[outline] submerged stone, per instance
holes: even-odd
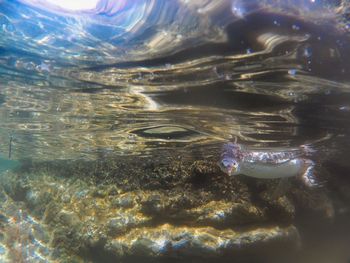
[[[8,174],[1,183],[9,194],[15,194],[21,189],[25,191],[20,197],[24,204],[48,225],[49,234],[43,239],[56,249],[50,254],[61,255],[68,260],[78,255],[85,261],[98,254],[108,262],[147,258],[151,261],[166,258],[180,258],[186,260],[193,258],[220,260],[230,254],[234,255],[256,253],[279,246],[289,249],[297,248],[300,240],[298,230],[293,224],[297,209],[298,201],[294,196],[295,189],[275,199],[271,197],[275,184],[264,181],[257,182],[253,179],[239,176],[232,178],[221,173],[214,162],[195,161],[184,165],[174,162],[161,167],[150,166],[142,173],[132,160],[127,173],[111,180],[101,181],[100,174],[91,174],[88,181],[85,173],[92,169],[77,170],[83,172],[72,177],[58,176],[59,166],[55,165],[52,172],[34,172],[23,177],[14,173]],[[298,196],[304,196],[304,206],[311,206],[314,202],[301,187]],[[165,180],[162,188],[154,188],[154,181]],[[111,171],[99,162],[96,167],[105,167],[99,172]],[[104,163],[116,167],[124,167],[114,162]],[[310,211],[320,211],[314,204]],[[75,171],[65,164],[66,171]],[[36,236],[42,236],[39,231]]]
[[[209,227],[177,227],[166,224],[153,228],[142,228],[133,230],[122,236],[106,244],[106,248],[113,251],[114,254],[120,257],[130,255],[140,255],[150,257],[171,257],[176,256],[193,258],[194,257],[220,257],[227,253],[232,254],[251,248],[253,246],[259,246],[268,247],[269,245],[273,246],[275,241],[277,241],[295,248],[299,241],[299,234],[296,228],[293,226],[283,228],[279,227],[259,228],[241,232],[230,229],[224,230],[219,230]]]
[[[133,196],[129,194],[126,194],[119,196],[117,199],[113,200],[113,204],[117,207],[127,208],[131,208],[134,207],[135,203],[134,196]]]
[[[225,226],[230,226],[245,225],[251,223],[260,223],[266,221],[267,217],[264,211],[260,208],[248,203],[237,203],[218,201],[212,201],[204,205],[191,210],[192,214],[197,214],[198,217],[196,221],[204,225]]]

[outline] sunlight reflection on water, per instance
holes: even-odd
[[[348,36],[345,32],[344,14],[348,7],[345,2],[322,2],[299,1],[297,10],[294,2],[250,1],[157,1],[149,0],[125,2],[101,1],[93,11],[77,13],[50,12],[32,7],[42,2],[24,1],[27,5],[5,1],[0,6],[2,27],[0,69],[2,86],[1,95],[3,99],[0,110],[2,118],[0,136],[2,145],[6,145],[10,131],[15,134],[14,155],[18,158],[29,156],[36,158],[95,158],[97,152],[105,149],[116,154],[141,154],[176,144],[179,149],[193,142],[209,148],[236,137],[250,144],[270,146],[288,146],[327,138],[338,129],[342,135],[347,111],[341,110],[345,101],[335,107],[334,100],[339,97],[348,97]],[[313,127],[308,126],[308,107],[315,107],[325,113]],[[339,117],[332,128],[326,125],[334,114]],[[175,126],[185,132],[171,131]],[[164,127],[155,133],[153,127]],[[322,9],[323,15],[315,19]]]

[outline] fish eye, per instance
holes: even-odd
[[[230,160],[226,159],[224,159],[220,161],[219,165],[224,168],[235,167],[239,166],[238,165],[238,164],[235,160],[229,159]]]
[[[219,163],[224,167],[228,166],[230,164],[226,161],[228,160],[223,159],[225,160],[223,160]]]

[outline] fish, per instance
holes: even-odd
[[[302,145],[298,148],[272,149],[257,149],[249,148],[241,144],[229,142],[223,145],[220,157],[218,164],[221,170],[226,174],[230,176],[241,174],[251,177],[262,179],[271,179],[295,177],[301,178],[305,185],[312,187],[318,185],[317,181],[314,175],[315,162],[308,158],[314,151],[309,145]]]

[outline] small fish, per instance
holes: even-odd
[[[304,183],[308,186],[316,186],[317,184],[313,174],[315,164],[311,159],[304,158],[314,152],[309,146],[304,145],[296,149],[272,149],[264,150],[250,149],[239,144],[235,143],[228,143],[223,146],[221,156],[218,164],[223,172],[231,176],[234,175],[241,174],[252,177],[264,179],[285,178],[296,176],[300,176]]]

